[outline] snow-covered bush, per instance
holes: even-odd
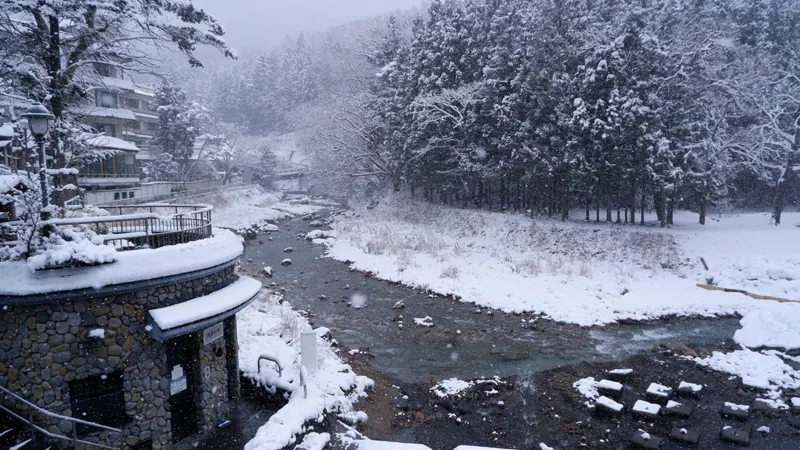
[[[53,267],[97,265],[116,261],[117,253],[115,249],[104,244],[103,239],[95,233],[87,229],[61,228],[48,236],[41,239],[41,246],[39,252],[26,260],[30,270],[39,270]]]

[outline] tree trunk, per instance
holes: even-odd
[[[657,218],[660,223],[662,227],[666,225],[665,204],[664,197],[663,193],[658,189],[654,194],[654,205],[656,212]]]
[[[506,184],[504,179],[501,179],[500,184],[500,210],[503,211],[505,210],[506,190]]]
[[[585,221],[590,221],[590,205],[589,201],[587,201],[585,211]]]
[[[640,225],[644,225],[645,223],[645,215],[646,197],[644,193],[641,195],[640,212]]]
[[[613,221],[612,216],[612,211],[611,207],[606,206],[606,222],[611,222]]]
[[[600,222],[600,208],[599,199],[598,197],[595,201],[596,217],[595,221],[598,222]]]
[[[667,200],[666,221],[668,226],[669,225],[674,225],[674,220],[673,222],[674,214],[674,202],[673,200],[670,196]]]
[[[704,226],[706,222],[707,208],[707,198],[705,194],[704,193],[701,199],[699,223]]]
[[[621,223],[621,212],[619,206],[617,209],[617,218],[616,222],[619,223]]]

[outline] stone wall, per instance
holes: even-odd
[[[221,338],[207,345],[203,345],[203,339],[202,332],[198,332],[198,337],[200,352],[199,356],[200,376],[198,387],[198,409],[199,413],[198,428],[203,435],[212,432],[218,424],[229,418],[228,389],[228,372],[226,363],[225,344],[225,337]]]
[[[39,306],[7,306],[0,309],[0,385],[45,409],[58,414],[72,416],[68,381],[118,372],[122,372],[124,392],[124,407],[130,422],[122,427],[122,436],[107,431],[88,435],[85,439],[125,448],[151,440],[154,450],[170,448],[172,444],[168,399],[169,383],[165,345],[151,338],[146,331],[147,310],[167,306],[219,290],[237,279],[232,267],[218,273],[181,284],[165,286],[117,296]],[[224,360],[224,341],[215,343],[202,350],[202,361],[211,368],[211,378],[201,391],[209,398],[209,404],[226,403],[222,400],[227,394],[227,377],[223,381],[219,362]],[[38,423],[52,432],[71,435],[71,425],[67,422],[37,416]],[[207,412],[203,402],[198,404],[205,418],[199,421],[200,429],[205,431],[224,412],[220,407]],[[90,330],[104,329],[104,337],[89,337]],[[219,387],[215,392],[210,382],[221,379]],[[221,344],[223,351],[221,357],[216,356],[215,350]]]

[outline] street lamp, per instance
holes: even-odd
[[[41,188],[42,202],[41,220],[45,221],[49,219],[49,213],[48,209],[49,203],[49,196],[47,186],[47,174],[45,148],[45,136],[49,128],[49,123],[54,117],[42,104],[35,104],[29,108],[27,112],[21,115],[22,118],[27,119],[29,129],[33,135],[38,147],[39,167],[39,175]]]

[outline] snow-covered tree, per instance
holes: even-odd
[[[180,165],[181,181],[189,174],[196,141],[204,132],[210,121],[207,110],[196,102],[188,101],[183,91],[168,80],[165,80],[156,92],[155,102],[157,111],[159,115],[159,126],[153,143]]]

